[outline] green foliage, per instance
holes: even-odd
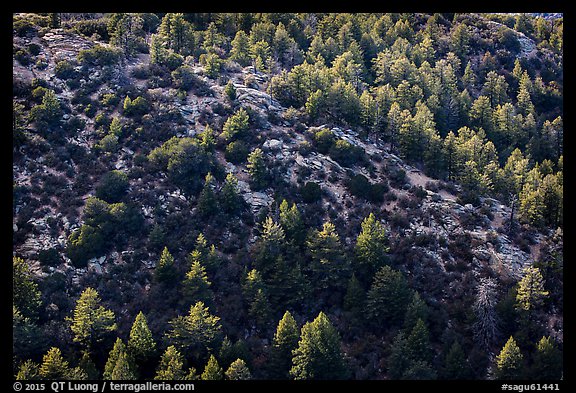
[[[293,365],[290,371],[290,375],[295,379],[312,379],[321,380],[346,379],[348,373],[348,369],[343,356],[341,348],[340,337],[337,331],[324,313],[320,312],[318,316],[311,322],[307,322],[302,328],[298,346],[293,352]]]
[[[444,363],[443,378],[451,380],[456,380],[471,379],[471,370],[469,365],[465,354],[458,340],[455,340],[449,350],[446,356]]]
[[[299,331],[297,323],[290,312],[286,311],[277,326],[272,345],[270,369],[271,377],[276,379],[288,379],[290,370],[292,365],[292,353],[297,347],[299,339]]]
[[[157,264],[154,273],[154,277],[158,282],[168,284],[173,283],[176,277],[176,272],[174,264],[175,263],[174,258],[169,251],[167,247],[164,247]]]
[[[177,350],[175,346],[171,345],[166,348],[166,349],[161,358],[154,379],[157,380],[180,380],[184,379],[184,371],[183,369],[184,359],[181,353]]]
[[[211,283],[209,280],[204,267],[199,260],[194,260],[189,270],[186,274],[185,278],[182,284],[183,286],[183,294],[185,299],[189,302],[201,301],[206,304],[212,304],[212,299],[213,295],[210,289]]]
[[[494,375],[496,379],[507,380],[517,380],[522,378],[524,373],[523,364],[523,356],[513,337],[511,335],[510,337],[496,358],[495,370]]]
[[[223,371],[214,355],[210,355],[210,356],[203,372],[200,377],[201,380],[220,380],[224,379],[224,375]]]
[[[47,353],[43,357],[43,359],[37,374],[43,379],[48,380],[58,380],[69,379],[70,375],[72,371],[67,361],[63,357],[60,349],[56,347],[51,347]]]
[[[357,259],[359,263],[359,269],[364,277],[368,278],[384,264],[386,260],[386,254],[389,250],[386,230],[382,224],[375,217],[373,213],[369,213],[371,214],[363,220],[361,226],[361,231],[356,240],[355,251]]]
[[[117,326],[115,322],[115,317],[114,312],[100,305],[101,300],[98,293],[95,289],[88,287],[82,293],[76,303],[76,306],[71,317],[67,317],[71,324],[70,328],[74,336],[73,341],[79,343],[88,350],[103,339],[105,335],[116,330]]]
[[[14,307],[21,313],[23,317],[34,319],[36,318],[41,304],[41,293],[36,283],[33,279],[32,273],[28,264],[24,259],[14,256],[13,259],[12,278],[13,282],[12,291],[13,295],[12,297]]]
[[[120,62],[122,56],[122,52],[120,48],[107,47],[100,45],[95,45],[93,48],[89,49],[80,50],[77,56],[77,59],[80,64],[84,66],[113,66]]]
[[[33,107],[30,112],[30,120],[34,122],[41,127],[45,125],[50,126],[54,126],[58,125],[63,113],[60,106],[60,102],[53,90],[47,89],[42,98],[42,103]]]
[[[240,109],[228,118],[224,124],[222,134],[226,141],[230,141],[237,138],[242,138],[249,129],[249,117],[248,113],[244,108],[240,108]]]
[[[239,211],[242,202],[238,187],[238,179],[230,172],[226,177],[224,184],[221,189],[219,196],[219,200],[221,205],[225,212],[233,214]]]
[[[247,159],[248,163],[247,166],[248,172],[251,178],[251,184],[254,190],[260,190],[264,188],[268,183],[268,169],[264,159],[264,154],[260,148],[256,148],[248,155]]]
[[[148,113],[151,108],[149,103],[144,97],[140,96],[136,97],[133,101],[129,96],[126,96],[123,105],[123,112],[125,116],[130,117],[140,117]]]
[[[241,140],[231,141],[226,147],[225,154],[225,159],[235,164],[239,164],[244,163],[247,157],[250,152],[249,147]]]
[[[534,379],[543,380],[558,380],[562,378],[562,354],[551,337],[542,337],[540,341],[537,343],[536,350],[533,356],[533,362],[530,374]]]
[[[300,189],[300,194],[302,198],[305,203],[313,203],[321,200],[322,194],[322,190],[319,184],[316,182],[309,181],[304,184]]]
[[[156,343],[148,326],[148,322],[141,310],[137,315],[131,328],[127,345],[128,351],[133,358],[137,360],[144,360],[154,355],[156,351]]]
[[[539,269],[535,267],[529,266],[523,270],[523,277],[518,284],[518,290],[516,298],[517,302],[517,307],[522,310],[529,312],[542,306],[544,300],[550,293],[544,289],[544,280]]]
[[[251,373],[243,359],[236,359],[229,367],[224,374],[227,380],[248,380],[252,379]]]
[[[129,186],[129,181],[126,173],[118,170],[115,170],[105,173],[96,187],[96,197],[110,203],[114,203],[119,202],[122,197],[126,194]]]
[[[394,270],[388,266],[384,266],[376,272],[373,282],[367,295],[367,299],[366,312],[373,325],[378,327],[387,326],[399,326],[404,320],[406,309],[412,297],[411,291],[404,277],[401,272]]]
[[[220,324],[220,318],[211,314],[208,308],[202,302],[198,302],[190,308],[189,313],[185,316],[178,316],[170,321],[171,329],[165,335],[169,342],[184,352],[190,357],[196,360],[200,359],[208,352],[215,349],[222,339],[222,328]]]

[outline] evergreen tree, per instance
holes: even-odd
[[[370,215],[364,219],[361,225],[362,230],[358,236],[356,242],[355,250],[359,265],[358,270],[360,275],[364,280],[368,281],[372,276],[386,261],[386,254],[389,250],[385,227],[375,218],[374,213],[370,213]]]
[[[244,67],[250,64],[251,59],[250,54],[250,43],[249,38],[244,31],[240,30],[236,34],[234,38],[231,43],[232,47],[230,53],[230,59],[237,62]]]
[[[40,366],[39,371],[39,375],[42,379],[49,380],[68,379],[71,370],[69,364],[63,357],[60,349],[56,347],[51,347],[47,353],[43,356],[43,360]]]
[[[137,315],[131,328],[127,346],[128,351],[135,360],[144,360],[154,355],[156,351],[156,343],[148,326],[147,319],[141,310]]]
[[[277,379],[288,379],[292,361],[292,353],[298,345],[299,337],[299,332],[297,324],[295,320],[289,311],[286,311],[278,324],[274,337],[271,351],[270,372],[272,378]]]
[[[515,380],[523,378],[523,356],[513,337],[511,335],[510,337],[496,358],[496,369],[494,375],[496,379],[509,380]]]
[[[358,279],[356,277],[354,272],[349,280],[343,304],[344,310],[351,312],[355,318],[360,318],[365,307],[366,297],[366,293],[364,289]]]
[[[248,163],[247,166],[248,172],[251,178],[251,183],[252,187],[256,190],[261,190],[267,185],[268,181],[268,170],[265,162],[263,153],[260,148],[257,148],[249,154],[247,159]]]
[[[248,380],[252,379],[251,374],[244,360],[240,359],[236,359],[229,367],[225,372],[225,376],[227,380]]]
[[[174,259],[172,255],[169,251],[167,247],[164,247],[154,272],[154,277],[158,282],[168,284],[172,282],[176,277],[176,270],[174,264]]]
[[[210,355],[210,356],[203,372],[200,377],[203,380],[222,380],[224,376],[223,371],[219,364],[214,355]]]
[[[271,312],[270,307],[270,302],[268,296],[263,288],[258,288],[250,305],[248,312],[250,316],[254,321],[257,326],[263,329],[269,325]]]
[[[471,379],[471,370],[468,361],[464,352],[458,340],[454,340],[454,341],[448,352],[444,361],[444,365],[443,376],[446,379],[452,380]]]
[[[280,204],[279,213],[279,223],[282,227],[287,238],[293,240],[296,244],[300,244],[304,241],[305,229],[304,224],[299,210],[294,202],[291,207],[290,207],[288,202],[284,199]]]
[[[326,315],[321,311],[315,320],[311,322],[308,322],[302,327],[300,339],[298,346],[293,352],[293,365],[290,371],[290,375],[295,379],[315,379],[319,380],[346,379],[348,371],[341,349],[340,336]]]
[[[12,291],[13,304],[22,315],[24,317],[34,319],[37,317],[38,310],[41,304],[41,293],[33,279],[32,273],[28,264],[25,260],[19,257],[13,256],[13,263],[12,278],[13,282]]]
[[[112,380],[123,379],[121,378],[114,378],[114,371],[116,370],[116,375],[118,377],[130,373],[133,375],[132,371],[128,371],[132,366],[128,360],[127,356],[127,350],[126,346],[123,341],[118,337],[115,342],[113,347],[110,352],[104,369],[103,378],[105,380]],[[117,370],[116,367],[120,363]]]
[[[249,117],[248,113],[244,108],[240,108],[240,109],[228,118],[224,124],[222,134],[226,141],[230,141],[238,138],[242,138],[246,132],[249,128]]]
[[[172,328],[165,334],[169,342],[174,345],[189,356],[197,360],[203,357],[206,353],[215,348],[222,339],[222,328],[220,324],[220,318],[211,314],[203,302],[198,301],[195,305],[191,306],[188,315],[184,316],[178,316],[169,322]]]
[[[562,354],[550,337],[542,337],[538,344],[537,343],[536,351],[533,356],[533,362],[530,374],[532,378],[540,380],[557,380],[561,379],[563,375],[562,368]]]
[[[213,293],[210,288],[211,284],[206,273],[206,270],[199,260],[195,259],[192,263],[190,269],[186,274],[186,276],[182,284],[183,286],[183,296],[186,301],[194,303],[200,301],[208,305],[212,304]]]
[[[412,297],[412,294],[404,277],[401,272],[392,269],[388,266],[383,266],[375,275],[372,285],[367,295],[366,312],[372,324],[376,327],[382,328],[382,326],[397,326],[401,324],[405,317],[406,309]]]
[[[430,363],[432,359],[431,357],[429,333],[428,329],[422,319],[418,319],[407,339],[407,354],[413,363],[419,361]]]
[[[129,355],[125,352],[121,352],[115,364],[110,377],[111,380],[136,380],[137,376],[132,369],[131,361],[129,359]]]
[[[347,267],[342,250],[342,246],[337,232],[333,223],[329,222],[325,222],[321,231],[315,230],[310,233],[306,242],[307,250],[311,258],[310,267],[310,280],[315,283],[315,288],[322,290],[330,288],[342,288],[342,278]]]
[[[181,353],[177,350],[175,346],[171,345],[166,348],[166,349],[161,358],[154,379],[157,380],[180,380],[184,379],[184,371],[183,369],[184,359]]]
[[[516,298],[517,302],[517,307],[522,310],[529,312],[542,306],[545,298],[549,295],[549,292],[544,289],[544,280],[540,271],[537,267],[529,266],[523,270],[523,277],[518,284],[518,290]]]
[[[218,207],[217,202],[216,195],[214,191],[214,179],[211,173],[208,173],[205,178],[204,186],[198,198],[197,208],[199,213],[205,218],[210,217],[214,215],[218,212]]]
[[[102,340],[104,335],[115,330],[117,326],[114,320],[115,318],[113,311],[107,309],[100,305],[101,300],[98,293],[95,289],[88,287],[82,293],[77,301],[72,317],[67,318],[71,323],[70,327],[74,336],[72,341],[80,343],[85,348],[89,350],[95,344]]]
[[[404,328],[407,331],[411,331],[415,326],[418,320],[426,322],[429,314],[429,310],[427,305],[421,297],[419,293],[416,290],[413,295],[411,303],[407,307],[405,316],[404,321]]]
[[[41,378],[39,372],[40,366],[31,360],[27,360],[19,366],[18,371],[16,375],[16,380],[22,381],[37,380]]]
[[[237,212],[240,208],[241,204],[241,197],[238,190],[238,180],[233,173],[229,173],[226,177],[225,182],[221,190],[220,195],[220,199],[221,205],[225,212],[233,214]]]
[[[400,331],[395,337],[393,341],[390,349],[390,353],[387,364],[388,366],[388,374],[390,379],[396,380],[401,379],[405,372],[409,367],[411,362],[409,357],[407,356],[408,352],[408,347],[406,338],[404,332]]]

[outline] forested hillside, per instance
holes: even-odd
[[[166,380],[311,379],[447,379],[560,380],[563,370],[563,14],[163,13],[13,14],[13,374],[18,379]]]

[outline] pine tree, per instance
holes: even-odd
[[[293,352],[292,367],[289,374],[295,379],[312,379],[321,380],[346,379],[348,371],[341,349],[340,336],[326,315],[321,311],[315,320],[308,322],[302,327],[300,339],[298,346]]]
[[[241,202],[239,193],[238,188],[238,180],[233,173],[229,173],[226,177],[224,185],[222,187],[220,194],[220,199],[221,205],[225,212],[233,214],[239,210]]]
[[[390,354],[387,361],[389,378],[395,380],[401,379],[405,372],[412,363],[407,355],[408,351],[408,347],[406,338],[404,332],[400,331],[395,337],[392,343],[390,350]]]
[[[158,282],[168,284],[172,282],[176,277],[176,272],[174,264],[174,259],[172,255],[169,251],[167,247],[164,247],[154,272],[154,277]]]
[[[85,348],[89,350],[95,344],[101,340],[105,334],[116,330],[115,316],[113,311],[107,309],[100,305],[100,298],[98,293],[95,289],[88,287],[82,293],[77,301],[72,317],[67,318],[71,323],[70,327],[74,336],[72,341],[80,343]]]
[[[448,352],[444,361],[444,365],[443,376],[446,379],[452,380],[471,379],[471,370],[468,361],[464,352],[458,340],[454,340],[454,341]]]
[[[212,349],[216,348],[217,344],[222,340],[222,328],[220,324],[220,318],[211,314],[203,302],[198,302],[191,307],[187,316],[178,316],[169,322],[172,328],[165,334],[169,342],[194,359],[198,360]]]
[[[304,224],[302,220],[300,212],[294,202],[291,207],[290,207],[288,202],[285,199],[280,203],[279,222],[283,229],[288,239],[292,239],[296,244],[300,244],[304,241],[305,231]]]
[[[404,319],[404,328],[407,331],[411,331],[415,326],[418,320],[426,322],[429,314],[429,310],[427,305],[425,301],[421,298],[419,293],[416,290],[413,295],[411,303],[408,305]]]
[[[516,299],[518,308],[525,311],[530,311],[541,307],[545,298],[549,295],[549,292],[544,289],[544,280],[539,269],[533,266],[529,266],[523,270],[523,277],[518,284],[518,290]]]
[[[270,302],[266,293],[263,288],[258,288],[250,305],[248,312],[249,316],[252,318],[256,325],[262,329],[265,329],[270,322],[271,309],[270,308]]]
[[[38,286],[33,280],[32,273],[28,264],[22,258],[14,256],[13,259],[13,264],[12,277],[13,283],[12,292],[13,304],[22,315],[25,318],[35,319],[41,304],[41,293],[38,288]]]
[[[343,304],[344,310],[351,312],[355,318],[360,318],[365,307],[366,297],[366,292],[359,281],[353,273],[349,280]]]
[[[182,284],[183,286],[183,296],[186,301],[194,303],[200,301],[208,305],[212,305],[213,294],[210,288],[211,284],[206,273],[206,270],[199,260],[195,259],[192,263],[190,269],[186,274],[186,276]]]
[[[108,358],[104,368],[103,379],[106,380],[110,380],[119,379],[113,377],[116,367],[119,362],[121,363],[116,373],[116,376],[120,376],[124,373],[127,373],[126,365],[128,364],[128,368],[132,367],[131,362],[133,360],[128,361],[127,354],[127,348],[121,338],[117,338],[112,349],[110,350]],[[124,358],[120,360],[122,356]]]
[[[247,159],[248,163],[247,166],[248,172],[251,178],[251,183],[252,187],[256,190],[261,190],[267,185],[268,181],[268,170],[265,162],[263,153],[260,148],[257,148],[249,154]]]
[[[39,372],[40,366],[31,360],[27,360],[19,366],[18,371],[16,375],[16,380],[22,381],[23,380],[27,381],[32,380],[37,380],[41,378]]]
[[[184,379],[184,371],[183,369],[184,359],[181,353],[177,350],[175,346],[171,345],[166,348],[166,349],[161,358],[154,379],[157,380],[180,380]]]
[[[562,368],[562,354],[550,337],[542,337],[538,344],[537,343],[536,351],[533,356],[533,363],[530,374],[534,379],[543,380],[557,380],[561,379],[563,375]]]
[[[222,380],[224,375],[223,376],[223,371],[214,355],[210,355],[210,356],[203,372],[200,377],[203,380]]]
[[[347,270],[346,261],[342,252],[342,246],[337,232],[333,223],[329,222],[325,222],[321,231],[317,230],[312,231],[309,235],[306,244],[308,253],[311,257],[310,268],[310,279],[315,283],[314,288],[322,290],[333,288],[337,289],[343,287],[342,279]]]
[[[240,109],[228,118],[224,124],[222,134],[226,141],[230,141],[239,138],[243,137],[245,132],[249,129],[249,117],[248,113],[244,108],[240,108]]]
[[[270,369],[271,377],[275,379],[288,379],[292,361],[292,351],[295,350],[298,345],[299,337],[299,332],[297,324],[295,320],[289,311],[286,311],[279,322],[274,336],[271,353]]]
[[[236,359],[229,367],[225,372],[225,376],[227,380],[248,380],[252,379],[251,374],[244,360],[240,359]]]
[[[68,379],[71,370],[70,369],[69,364],[63,357],[60,349],[56,347],[51,347],[47,353],[43,356],[43,360],[40,366],[39,371],[39,376],[43,379],[49,380]]]
[[[231,43],[232,47],[230,53],[230,59],[237,62],[244,67],[250,64],[250,45],[249,38],[244,31],[240,30],[236,34],[234,38]]]
[[[375,274],[373,282],[367,296],[366,312],[372,324],[380,328],[383,326],[397,326],[401,324],[405,317],[406,309],[412,297],[412,294],[402,273],[392,269],[388,266],[384,266]]]
[[[364,219],[361,225],[361,231],[357,238],[356,242],[355,251],[359,264],[358,270],[360,275],[364,280],[368,281],[372,276],[386,261],[386,254],[389,250],[385,227],[375,218],[374,213],[370,213],[370,215]]]
[[[131,361],[129,359],[129,355],[125,352],[121,352],[115,364],[110,377],[111,380],[136,380],[137,376],[132,369]]]
[[[511,335],[510,337],[496,358],[496,369],[494,375],[496,379],[509,380],[521,379],[523,376],[523,356],[513,337]]]
[[[428,329],[422,319],[418,319],[407,339],[407,354],[413,363],[414,362],[421,361],[431,363],[431,357],[429,333]]]
[[[214,215],[218,212],[218,207],[217,202],[216,195],[214,191],[214,182],[212,174],[208,173],[205,178],[204,186],[198,198],[197,208],[199,213],[205,218],[210,217]]]
[[[153,356],[156,351],[156,343],[148,326],[147,319],[141,310],[137,315],[130,331],[127,347],[129,352],[134,359],[141,361]]]

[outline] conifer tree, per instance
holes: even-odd
[[[139,361],[144,360],[152,356],[156,351],[156,343],[153,338],[145,316],[141,310],[137,315],[131,328],[127,345],[128,351],[134,359]]]
[[[372,324],[381,328],[383,326],[398,326],[403,322],[405,315],[406,309],[412,297],[412,295],[406,281],[401,272],[392,269],[388,266],[383,266],[375,275],[372,285],[367,295],[366,312]]]
[[[295,379],[314,379],[318,380],[346,379],[348,371],[341,349],[340,337],[337,331],[328,318],[322,311],[312,322],[308,322],[302,327],[300,339],[298,346],[293,352],[292,367],[289,374]]]
[[[404,321],[404,327],[407,331],[411,331],[415,326],[418,320],[426,322],[429,314],[429,310],[427,304],[421,297],[419,293],[415,291],[412,297],[412,301],[407,307],[405,316]]]
[[[361,316],[361,314],[365,308],[366,292],[359,281],[356,277],[355,273],[353,273],[348,282],[346,293],[344,297],[344,310],[351,312],[354,317],[357,318]]]
[[[201,301],[208,305],[212,304],[213,293],[210,288],[211,284],[206,273],[206,270],[199,260],[195,259],[192,263],[190,269],[186,274],[186,276],[182,284],[183,286],[183,291],[184,299],[194,303],[198,301]]]
[[[197,207],[200,214],[205,218],[210,217],[217,213],[218,209],[216,195],[214,191],[214,180],[212,174],[208,173],[205,178],[205,182],[202,190],[198,198],[198,202]]]
[[[210,355],[210,356],[203,372],[200,377],[203,380],[222,380],[224,376],[223,371],[214,355]]]
[[[288,379],[292,361],[292,351],[296,349],[299,339],[299,332],[297,324],[295,320],[289,311],[286,311],[279,322],[274,336],[271,353],[270,371],[272,378],[283,379]]]
[[[536,346],[536,350],[533,356],[533,362],[530,374],[532,378],[540,380],[557,380],[561,379],[563,374],[562,369],[562,354],[555,344],[552,338],[543,336]]]
[[[247,160],[248,162],[247,166],[248,172],[251,178],[251,183],[255,190],[261,190],[267,185],[268,181],[268,170],[265,162],[263,153],[260,148],[257,148],[249,154]]]
[[[523,376],[523,356],[513,337],[511,335],[510,337],[496,358],[496,367],[494,375],[496,379],[509,380],[521,379]]]
[[[29,359],[24,362],[19,366],[18,371],[16,375],[16,380],[37,380],[41,378],[39,372],[40,366],[36,363]]]
[[[225,212],[233,214],[239,210],[241,201],[238,189],[238,180],[233,173],[229,173],[226,177],[224,184],[220,192],[220,197],[221,205]]]
[[[294,202],[290,207],[288,202],[284,199],[280,205],[279,211],[279,222],[283,229],[288,239],[292,239],[296,244],[300,244],[303,242],[305,233],[304,223],[303,223],[300,212]]]
[[[129,355],[125,352],[121,352],[115,364],[110,377],[111,380],[136,380],[137,376],[132,369],[131,361],[129,359]]]
[[[408,351],[407,354],[413,362],[421,361],[430,363],[431,359],[429,331],[422,319],[418,319],[407,339],[407,347]]]
[[[497,303],[496,294],[497,285],[494,279],[490,278],[481,278],[477,288],[475,300],[473,307],[475,313],[476,319],[473,326],[475,340],[485,349],[489,349],[498,334],[496,315],[495,308]]]
[[[544,280],[540,271],[537,267],[529,266],[523,270],[523,277],[518,284],[518,290],[516,298],[517,302],[517,307],[522,310],[529,312],[542,306],[544,300],[550,293],[544,289]]]
[[[42,363],[39,369],[39,376],[43,379],[49,380],[68,379],[69,374],[71,370],[69,364],[63,357],[60,349],[56,347],[51,347],[48,351],[43,357]]]
[[[454,340],[454,341],[448,352],[444,361],[443,377],[450,380],[471,379],[471,370],[468,361],[464,352],[458,340]]]
[[[176,277],[176,272],[174,264],[174,259],[172,255],[169,251],[167,247],[165,246],[162,252],[154,272],[154,277],[158,282],[167,284],[173,281]]]
[[[121,363],[116,372],[116,376],[120,376],[121,374],[128,373],[126,365],[128,364],[128,368],[132,367],[131,362],[133,361],[128,362],[127,352],[127,348],[121,338],[117,338],[112,349],[110,350],[108,358],[104,368],[103,379],[106,380],[122,379],[113,377],[116,367],[119,362]],[[120,360],[122,356],[124,358]]]
[[[178,316],[169,322],[172,328],[165,334],[169,342],[187,354],[192,358],[198,360],[208,352],[214,349],[222,339],[222,328],[220,324],[220,318],[211,314],[208,308],[200,301],[190,307],[189,313],[185,316]]]
[[[315,283],[314,287],[322,290],[330,288],[342,288],[342,278],[347,268],[346,261],[342,252],[342,245],[334,224],[328,221],[323,224],[322,230],[315,230],[310,233],[306,242],[307,250],[311,258],[310,269],[310,279]]]
[[[13,282],[12,291],[13,304],[22,315],[23,317],[28,318],[35,319],[41,304],[41,293],[38,288],[38,285],[33,281],[32,274],[29,266],[24,259],[14,256],[13,261],[12,278]]]
[[[101,340],[105,334],[116,330],[115,316],[113,311],[107,309],[100,305],[100,298],[98,293],[95,289],[88,287],[82,293],[77,301],[76,306],[73,312],[73,316],[67,318],[71,323],[70,327],[74,336],[72,341],[80,343],[85,348],[89,350],[95,344]]]
[[[243,359],[237,359],[231,363],[229,367],[225,373],[225,378],[228,380],[248,380],[252,379],[251,373]]]
[[[166,349],[161,358],[154,379],[157,380],[180,380],[184,379],[184,372],[183,367],[184,363],[184,359],[181,353],[177,350],[175,346],[171,345],[166,348]]]
[[[364,280],[368,281],[372,276],[386,261],[386,254],[389,250],[385,227],[375,218],[374,213],[370,213],[363,221],[361,225],[362,229],[356,240],[355,252],[359,263],[359,274]]]

